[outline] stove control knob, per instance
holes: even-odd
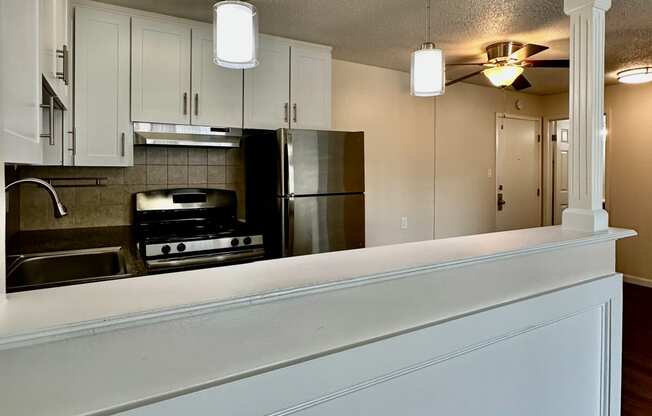
[[[252,243],[252,239],[249,237],[245,237],[243,240],[244,245],[250,245]]]
[[[233,247],[237,247],[240,243],[239,239],[238,238],[234,238],[231,240],[231,244]]]
[[[162,253],[166,255],[170,253],[171,251],[171,247],[169,245],[165,245],[161,247],[161,249]]]
[[[177,246],[177,251],[180,252],[184,252],[186,249],[186,245],[183,243],[179,243]]]

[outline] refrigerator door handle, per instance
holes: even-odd
[[[287,256],[292,256],[294,253],[294,226],[295,202],[295,198],[293,194],[290,194],[287,199],[287,223],[286,242],[287,246],[286,253]]]
[[[286,190],[286,195],[289,195],[293,198],[295,192],[294,173],[294,168],[293,145],[293,140],[292,133],[288,131],[285,144],[286,144],[285,154],[286,153],[286,181],[287,186]]]

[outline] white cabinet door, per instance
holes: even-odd
[[[329,129],[331,125],[331,52],[329,48],[304,46],[293,46],[291,48],[291,91],[292,111],[291,124],[292,128],[309,129]]]
[[[39,0],[1,0],[0,5],[0,52],[2,57],[0,64],[0,100],[2,100],[0,116],[2,118],[0,140],[0,161],[15,163],[24,163],[37,164],[42,162],[43,155],[40,134],[40,126],[41,78],[39,66],[39,31],[35,30],[39,21]]]
[[[167,123],[190,124],[190,100],[191,30],[188,26],[167,22],[138,18],[132,19],[132,120],[137,121]]]
[[[69,105],[69,88],[71,72],[70,67],[72,52],[69,47],[67,31],[68,19],[68,0],[40,0],[39,9],[40,53],[39,63],[43,76],[51,89],[66,109]]]
[[[219,67],[213,61],[213,39],[212,28],[209,24],[204,27],[193,27],[192,34],[192,110],[191,121],[195,125],[221,126],[242,128],[243,71]]]
[[[289,41],[283,39],[261,35],[259,47],[259,66],[253,69],[244,70],[245,85],[244,89],[244,128],[259,128],[272,129],[289,127],[289,91],[290,55]]]
[[[133,137],[129,115],[130,86],[129,82],[130,66],[130,17],[78,6],[75,10],[75,37],[76,41],[75,78],[75,164],[89,166],[122,166],[131,165],[133,160]]]

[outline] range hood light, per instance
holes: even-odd
[[[618,72],[617,76],[619,83],[632,84],[637,84],[646,83],[652,81],[652,67],[643,67],[641,68],[636,68],[622,71]]]
[[[505,87],[509,86],[524,72],[524,68],[520,66],[512,65],[505,65],[503,66],[498,66],[486,69],[482,72],[489,80],[494,86],[499,87]]]
[[[247,69],[256,67],[258,63],[258,20],[255,6],[247,2],[227,0],[216,3],[213,7],[213,32],[214,62],[220,66],[233,69]]]

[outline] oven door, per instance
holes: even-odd
[[[241,250],[230,252],[218,252],[184,256],[153,259],[147,259],[145,262],[148,272],[153,273],[174,270],[187,270],[199,268],[204,268],[235,264],[245,263],[257,260],[263,259],[265,255],[265,250],[261,247],[245,250]]]

